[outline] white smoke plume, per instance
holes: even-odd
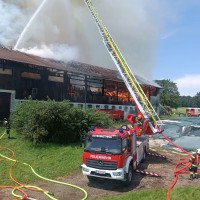
[[[47,0],[41,9],[30,23],[30,20],[42,2],[41,0],[0,0],[0,42],[4,45],[14,47],[25,27],[27,28],[17,47],[18,50],[37,55],[66,61],[69,60],[74,60],[91,64],[115,69],[115,66],[102,42],[102,41],[92,17],[83,0]],[[160,25],[166,20],[169,9],[166,9],[166,5],[159,0],[153,0],[149,1],[143,0],[94,0],[92,1],[105,25],[113,37],[129,65],[135,73],[142,74],[147,77],[150,77],[156,56],[156,52],[157,40],[163,27]]]
[[[39,47],[36,46],[29,49],[23,48],[20,49],[21,52],[23,52],[34,55],[37,55],[41,57],[50,58],[55,58],[55,53],[56,55],[56,60],[60,60],[61,61],[67,62],[70,60],[74,60],[76,59],[78,54],[78,50],[76,47],[72,47],[64,44],[56,45],[51,44],[49,45],[42,45]]]

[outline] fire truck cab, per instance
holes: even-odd
[[[200,108],[187,108],[186,111],[187,116],[198,116],[199,118],[200,114]]]
[[[128,128],[126,124],[118,129],[109,129],[95,128],[87,134],[86,133],[84,150],[82,158],[83,158],[82,171],[83,175],[87,176],[90,181],[96,178],[100,178],[120,180],[127,184],[131,183],[133,176],[133,170],[135,170],[141,161],[142,162],[145,158],[145,154],[149,147],[149,143],[148,136],[143,136],[137,137],[134,132],[132,128]]]

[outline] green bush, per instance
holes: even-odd
[[[48,142],[65,143],[76,142],[80,140],[80,135],[89,131],[91,125],[102,126],[107,127],[112,124],[112,120],[108,114],[96,112],[91,109],[87,110],[83,110],[77,107],[70,107],[69,101],[57,102],[52,100],[44,101],[39,101],[29,100],[18,105],[13,112],[10,119],[11,121],[11,126],[16,129],[17,132],[22,135],[27,139],[31,140],[35,144],[41,142]]]

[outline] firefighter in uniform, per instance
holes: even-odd
[[[143,125],[144,121],[143,120],[142,115],[139,114],[136,119],[136,122],[134,126],[135,130],[137,136],[141,136],[143,132]]]
[[[11,127],[10,129],[10,124],[6,118],[4,118],[4,123],[6,130],[7,137],[10,139],[10,131]]]
[[[191,161],[191,165],[189,169],[190,171],[190,180],[193,180],[194,178],[198,178],[198,167],[200,160],[200,149],[197,149],[196,153],[193,154],[189,160],[190,163]]]

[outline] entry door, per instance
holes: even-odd
[[[1,92],[0,93],[0,120],[4,120],[2,119],[7,118],[8,120],[10,113],[10,107],[11,97],[11,93]]]

